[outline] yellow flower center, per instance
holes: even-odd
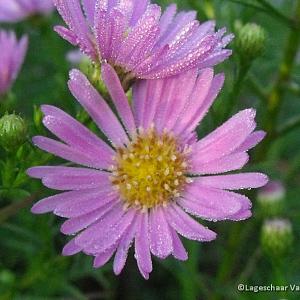
[[[125,202],[125,206],[136,206],[144,209],[151,208],[158,205],[164,205],[180,196],[184,188],[185,184],[191,182],[191,178],[187,178],[186,174],[188,167],[187,160],[188,148],[180,149],[175,139],[172,135],[164,133],[160,135],[152,128],[147,134],[140,133],[127,147],[117,149],[117,153],[114,159],[116,164],[111,168],[113,170],[111,179],[112,183],[119,192],[123,201]]]

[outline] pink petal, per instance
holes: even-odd
[[[222,87],[224,83],[224,74],[220,73],[222,74],[217,74],[213,79],[209,90],[208,93],[198,109],[195,111],[192,110],[189,121],[186,126],[181,128],[180,134],[184,136],[185,134],[195,130],[198,125],[202,120],[208,112],[210,107],[212,106]],[[192,105],[191,108],[193,107]]]
[[[40,167],[34,167],[27,170],[27,175],[37,178],[41,178],[45,186],[49,188],[60,190],[78,190],[91,189],[98,188],[99,190],[104,188],[111,187],[108,173],[96,170],[83,168],[69,167],[61,167],[57,166],[51,167],[44,166]]]
[[[68,144],[76,149],[86,152],[89,156],[99,156],[108,163],[111,163],[111,158],[114,154],[114,151],[104,142],[93,133],[81,124],[76,120],[61,110],[53,106],[48,105],[44,105],[40,108],[45,115],[43,121],[44,125],[54,134],[58,137],[64,142]]]
[[[75,202],[79,200],[83,197],[87,197],[90,195],[98,194],[96,193],[100,192],[96,189],[97,190],[83,191],[75,191],[67,192],[48,197],[43,199],[39,201],[33,206],[31,210],[33,213],[40,214],[50,212],[54,210],[57,206],[63,203],[68,202],[73,199]]]
[[[110,259],[116,250],[117,247],[118,246],[114,245],[113,246],[103,252],[97,254],[94,260],[93,267],[95,268],[99,268],[106,264]]]
[[[184,129],[190,122],[192,117],[195,113],[202,105],[202,104],[206,98],[211,87],[212,82],[214,73],[213,74],[213,69],[203,69],[199,75],[195,84],[193,93],[190,96],[184,108],[179,116],[173,129],[176,134],[180,133],[182,129]]]
[[[100,220],[116,206],[116,203],[113,201],[104,206],[92,211],[89,213],[72,218],[64,222],[61,227],[61,232],[67,235],[72,235],[88,227],[96,222]]]
[[[266,175],[259,173],[240,173],[242,174],[237,174],[223,175],[215,176],[201,177],[195,180],[202,185],[215,188],[222,189],[232,190],[243,189],[258,188],[264,186],[268,182],[268,178]]]
[[[240,145],[236,151],[239,152],[243,152],[253,148],[265,138],[266,134],[264,131],[257,131],[252,133],[251,133],[244,142]]]
[[[236,221],[240,221],[245,220],[251,217],[252,216],[252,212],[249,210],[245,210],[243,211],[242,211],[230,217],[230,220]]]
[[[170,228],[171,232],[173,241],[173,255],[176,259],[184,261],[188,259],[188,255],[187,252],[184,247],[180,239],[174,229]]]
[[[199,141],[196,146],[193,152],[195,158],[194,158],[197,163],[206,163],[218,159],[227,155],[231,153],[240,146],[254,129],[256,125],[254,120],[255,114],[255,110],[249,109],[240,112],[234,116],[229,120],[221,126],[207,136]]]
[[[152,263],[150,249],[149,229],[148,218],[148,213],[145,213],[140,216],[135,239],[135,255],[139,269],[143,275],[143,272],[148,273],[152,272]]]
[[[198,183],[194,183],[190,186],[189,186],[184,196],[184,199],[180,199],[178,202],[184,209],[190,213],[203,218],[210,220],[223,220],[227,219],[231,216],[234,215],[242,210],[249,209],[251,208],[251,204],[250,200],[246,197],[242,195],[227,191],[221,190],[214,188],[203,187]]]
[[[172,4],[168,6],[162,15],[160,19],[159,28],[160,26],[160,35],[162,36],[164,34],[168,27],[171,23],[176,13],[177,8],[176,4]]]
[[[130,25],[135,25],[138,21],[141,16],[142,18],[142,16],[146,10],[149,4],[149,0],[137,0],[139,1],[134,1],[135,3],[133,10],[132,16],[130,21]]]
[[[174,93],[172,97],[172,101],[170,101],[168,106],[166,110],[166,118],[164,124],[164,128],[171,131],[175,125],[184,108],[190,97],[192,93],[196,83],[198,71],[197,69],[193,69],[186,72],[182,78],[179,75],[177,79],[176,77],[177,84],[175,88]]]
[[[54,31],[58,33],[62,38],[66,40],[70,43],[75,46],[79,45],[78,44],[77,36],[70,30],[62,26],[55,26],[54,29]]]
[[[176,205],[171,205],[164,209],[168,222],[172,228],[174,228],[178,233],[187,238],[193,240],[204,242],[214,240],[216,237],[216,233],[208,229],[190,217],[180,208]]]
[[[120,205],[111,210],[105,217],[84,231],[76,237],[76,244],[83,246],[84,252],[89,254],[98,253],[104,251],[118,241],[122,235],[130,225],[134,218],[135,214],[135,210],[131,209],[125,212],[120,203]]]
[[[127,97],[124,92],[119,79],[116,73],[112,67],[108,64],[102,64],[102,74],[103,80],[107,87],[118,112],[125,127],[128,131],[130,135],[134,134],[136,130],[135,122],[133,116]]]
[[[74,218],[82,216],[90,213],[100,208],[106,209],[108,203],[112,205],[117,202],[117,197],[114,195],[108,195],[106,191],[98,194],[92,195],[89,197],[83,197],[78,201],[72,203],[71,201],[58,205],[54,211],[56,215],[67,218]]]
[[[76,245],[74,241],[74,239],[73,239],[69,241],[64,247],[62,251],[62,255],[65,256],[69,256],[79,253],[82,249],[82,248]]]
[[[109,107],[93,86],[90,83],[86,77],[80,71],[76,70],[72,70],[70,73],[70,79],[68,83],[70,90],[74,96],[90,115],[98,126],[107,136],[115,145],[122,146],[128,142],[128,138],[125,132],[120,123]]]
[[[118,245],[114,260],[113,266],[114,274],[119,275],[123,269],[125,265],[127,259],[129,248],[130,248],[136,233],[136,229],[137,225],[136,218],[135,219],[131,224],[127,230],[122,237]]]
[[[37,136],[32,139],[34,144],[41,149],[45,151],[53,154],[66,160],[89,167],[103,169],[108,168],[108,164],[99,157],[91,157],[86,153],[80,150],[76,149],[60,142],[41,136]]]
[[[150,241],[150,249],[153,254],[158,257],[163,259],[172,253],[173,249],[172,241],[172,237],[170,232],[169,227],[162,208],[158,207],[154,208],[150,211],[149,223]]]
[[[230,155],[228,155],[219,159],[214,160],[207,163],[198,163],[197,161],[192,163],[192,167],[189,173],[202,175],[209,174],[217,174],[231,171],[236,170],[241,168],[249,161],[249,157],[247,153],[234,153]]]

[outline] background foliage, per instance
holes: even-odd
[[[237,283],[257,285],[300,283],[300,244],[299,239],[300,219],[299,188],[300,178],[300,54],[299,50],[300,30],[300,0],[194,0],[177,1],[181,9],[196,9],[200,20],[216,18],[218,27],[226,26],[230,32],[236,32],[239,23],[255,22],[265,29],[268,36],[263,56],[255,60],[246,74],[241,74],[242,63],[233,43],[234,55],[217,69],[226,73],[225,87],[214,106],[199,129],[200,137],[210,131],[239,109],[252,106],[258,109],[258,127],[268,131],[268,139],[252,153],[252,160],[247,169],[266,172],[272,179],[283,181],[287,191],[284,208],[279,214],[292,222],[294,235],[294,246],[276,261],[261,249],[260,232],[266,215],[258,206],[254,192],[249,195],[253,198],[254,218],[238,223],[222,222],[209,224],[219,235],[216,241],[205,244],[184,241],[190,256],[188,262],[178,262],[171,258],[164,261],[154,260],[154,269],[149,281],[144,281],[138,272],[131,254],[122,276],[114,277],[110,264],[99,270],[92,269],[92,259],[82,254],[66,258],[61,256],[60,252],[66,239],[59,231],[61,220],[51,215],[35,216],[30,213],[31,203],[50,194],[37,181],[29,180],[24,172],[27,167],[55,161],[51,156],[31,147],[29,137],[38,134],[49,134],[42,128],[38,106],[43,103],[55,104],[84,121],[84,117],[67,89],[66,83],[71,65],[65,58],[71,47],[56,35],[52,29],[53,25],[62,22],[56,14],[46,18],[34,17],[9,28],[15,29],[19,34],[28,33],[30,38],[30,46],[26,60],[20,75],[13,89],[14,100],[9,109],[18,113],[26,119],[29,125],[28,142],[10,155],[0,148],[0,299],[48,299],[146,299],[180,299],[187,300],[198,299],[211,300],[226,299],[299,299],[299,293],[242,293],[237,291]],[[164,7],[170,1],[158,1]]]

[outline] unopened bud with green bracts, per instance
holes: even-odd
[[[261,237],[261,243],[264,253],[271,258],[278,258],[282,257],[290,251],[292,245],[293,239],[292,225],[290,221],[286,219],[271,219],[265,221],[262,228]]]
[[[0,119],[0,146],[2,146],[5,150],[10,151],[16,150],[17,148],[23,144],[26,139],[27,131],[27,127],[26,123],[23,118],[15,114],[6,114],[1,118]]]
[[[238,52],[242,60],[242,61],[249,62],[262,55],[265,48],[266,38],[267,37],[266,32],[261,26],[254,23],[248,23],[242,26],[238,26],[237,30],[235,43],[237,52]]]
[[[258,191],[257,199],[259,206],[260,212],[261,212],[263,216],[272,217],[281,214],[284,208],[284,204],[286,193],[286,191],[283,185],[280,181],[270,181],[269,183]]]

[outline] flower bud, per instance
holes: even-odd
[[[236,47],[242,59],[248,62],[260,56],[263,52],[265,47],[266,37],[266,33],[264,29],[260,26],[254,23],[248,23],[243,26],[237,29],[236,40]]]
[[[284,187],[281,182],[277,181],[270,181],[269,183],[258,191],[257,200],[261,211],[264,216],[275,216],[281,213],[284,207],[284,202],[286,194],[285,188]]]
[[[0,120],[0,144],[2,147],[8,151],[17,149],[21,144],[23,144],[26,139],[27,129],[26,123],[25,122],[21,117],[14,114],[5,114]]]
[[[279,258],[286,254],[290,249],[292,245],[293,240],[292,225],[289,220],[283,219],[272,219],[270,220],[266,220],[262,228],[261,237],[261,241],[262,247],[266,255],[272,258]]]

